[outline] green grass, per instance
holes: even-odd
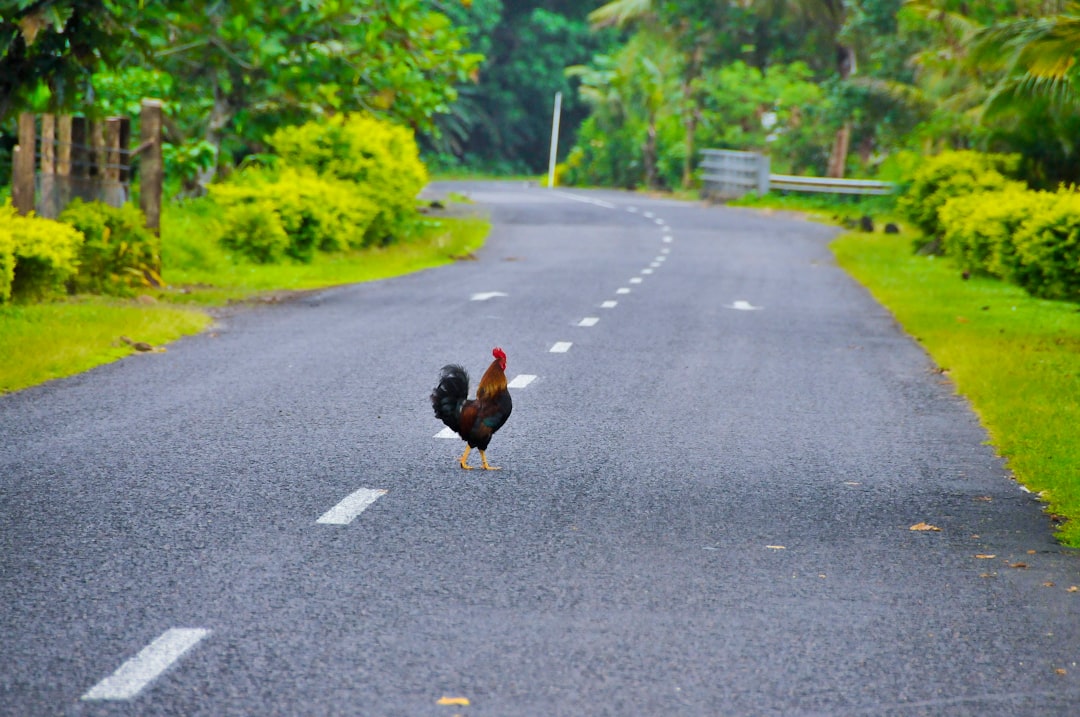
[[[911,234],[894,235],[851,233],[836,240],[832,246],[840,264],[864,284],[926,350],[970,402],[991,436],[991,442],[1017,478],[1033,492],[1042,493],[1051,513],[1064,519],[1057,536],[1066,545],[1080,546],[1080,442],[1076,439],[1080,420],[1080,308],[1075,303],[1034,300],[1017,287],[995,280],[974,277],[966,282],[947,259],[913,255]]]
[[[206,313],[187,309],[120,301],[96,297],[87,297],[52,303],[0,306],[0,371],[0,393],[14,391],[57,378],[71,375],[117,359],[132,353],[133,349],[121,340],[121,336],[157,346],[185,335],[198,333],[212,321]]]
[[[162,240],[163,278],[171,288],[162,297],[175,302],[215,305],[264,293],[293,290],[307,290],[387,278],[447,264],[480,248],[490,230],[490,223],[478,217],[452,218],[422,218],[407,236],[386,247],[339,254],[318,253],[312,263],[257,264],[235,260],[212,238],[218,236],[213,204],[200,200],[170,206],[164,210]]]
[[[491,225],[481,218],[422,218],[407,236],[387,247],[335,255],[320,255],[310,264],[258,265],[234,262],[216,243],[214,207],[205,200],[168,205],[164,208],[162,246],[165,288],[147,291],[150,301],[124,301],[99,297],[79,297],[38,304],[0,305],[0,393],[14,391],[54,379],[72,375],[130,354],[134,350],[120,339],[121,335],[158,346],[206,328],[213,320],[203,308],[285,291],[314,289],[392,277],[453,262],[482,246]]]

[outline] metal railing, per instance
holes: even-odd
[[[897,187],[893,183],[875,180],[793,176],[769,173],[769,156],[753,152],[708,149],[701,151],[704,189],[708,196],[724,199],[736,198],[753,191],[763,196],[771,190],[864,195],[883,195],[893,193]]]

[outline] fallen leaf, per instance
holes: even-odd
[[[1009,567],[1020,569],[1024,569],[1029,568],[1027,564],[1023,562],[1018,562],[1014,563],[1009,563]]]
[[[980,576],[982,578],[991,578],[996,577],[997,573],[981,573]]]
[[[996,558],[996,554],[977,554],[976,553],[975,558],[980,559],[991,559]]]
[[[1036,554],[1037,551],[1033,550],[1029,550],[1028,549],[1027,554],[1032,555]]]
[[[911,526],[908,530],[915,531],[920,531],[924,532],[928,531],[935,532],[941,532],[941,528],[931,525],[925,522],[920,522],[916,524]]]
[[[1073,593],[1080,592],[1080,587],[1075,586],[1071,586],[1071,587],[1067,589],[1067,592]]]
[[[1049,588],[1054,587],[1054,583],[1050,581],[1048,581],[1043,583],[1043,586]]]
[[[974,499],[977,501],[988,502],[992,502],[993,498],[990,496],[979,496]]]
[[[765,547],[769,549],[778,550],[782,550],[786,549],[786,547],[781,545],[766,545]]]
[[[1055,668],[1055,673],[1059,675],[1065,675],[1067,674],[1067,670],[1063,668],[1057,668],[1056,670]]]
[[[448,697],[444,696],[437,701],[437,705],[448,706],[470,706],[470,701],[464,697]]]

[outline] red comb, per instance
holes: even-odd
[[[506,355],[504,351],[499,347],[495,347],[492,351],[492,355],[496,358],[505,361],[506,359]]]

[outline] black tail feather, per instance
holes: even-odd
[[[459,420],[462,407],[467,399],[469,390],[469,377],[467,372],[461,365],[451,364],[442,368],[439,382],[433,391],[430,398],[434,409],[435,416],[455,432],[460,432]]]

